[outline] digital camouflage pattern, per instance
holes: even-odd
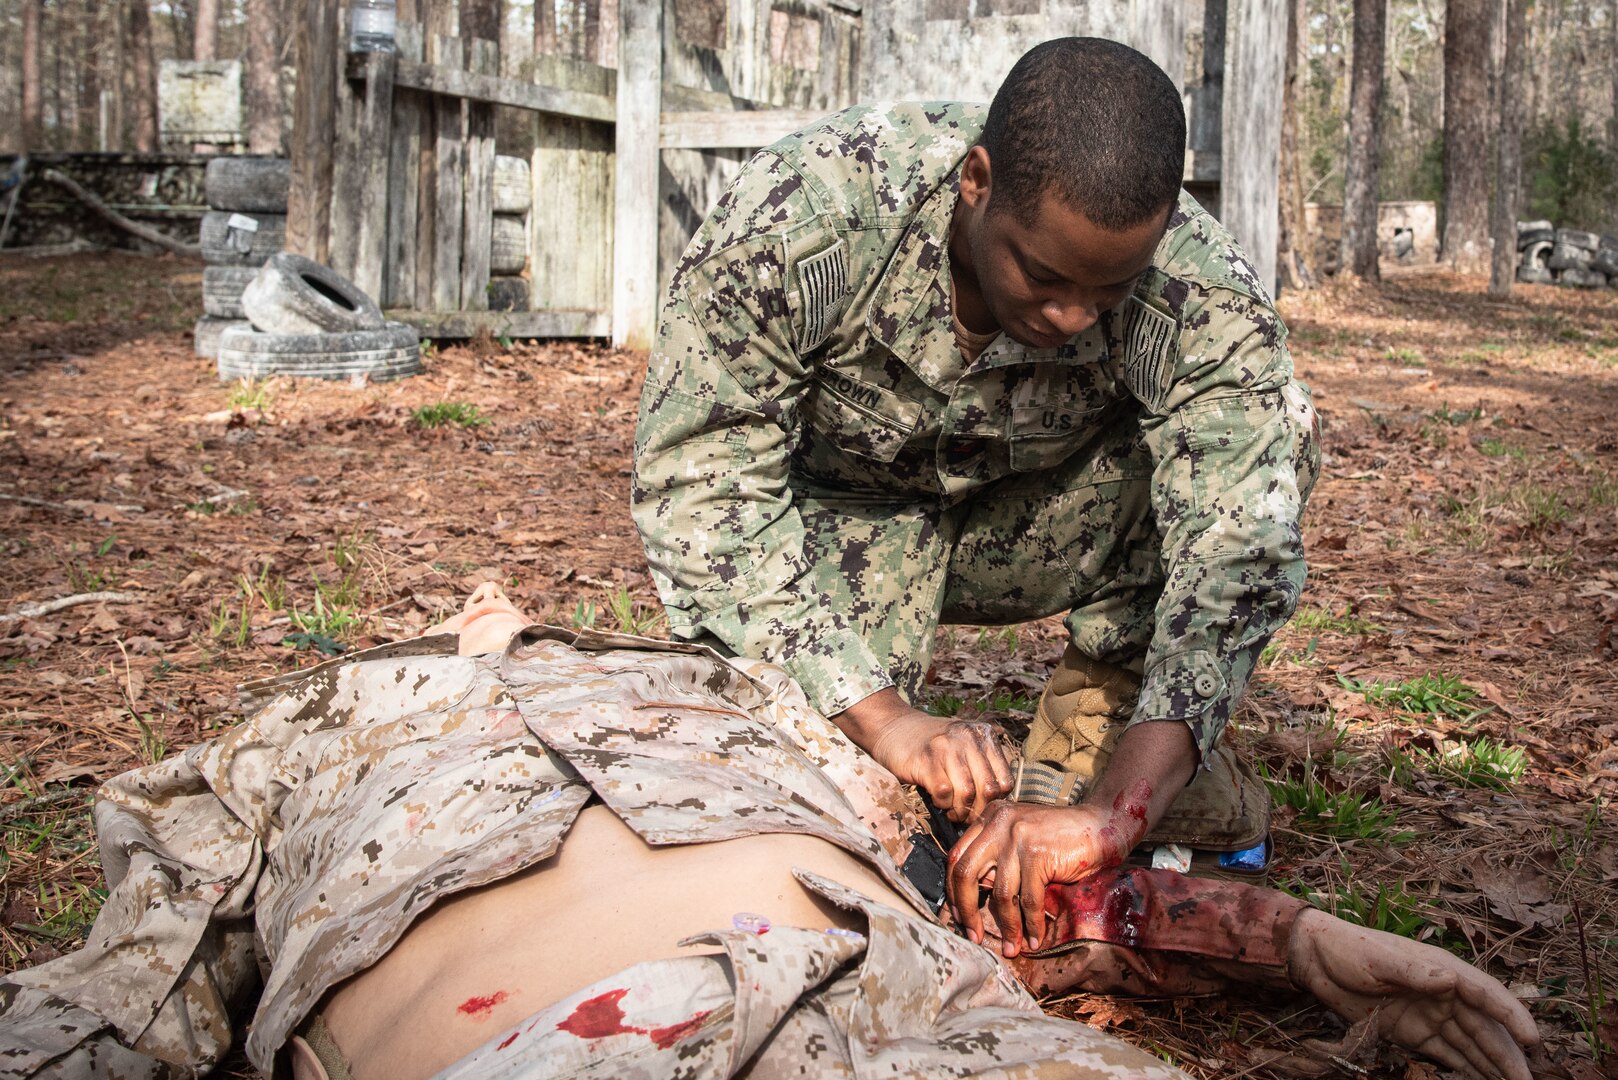
[[[676,1021],[639,1023],[640,1044],[596,1038],[567,1052],[613,1076],[670,1076],[691,1055],[691,1075],[723,1075],[782,1018],[769,1051],[785,1062],[824,1061],[824,1076],[873,1065],[911,1075],[1179,1076],[1111,1037],[1044,1015],[993,952],[948,932],[906,874],[931,840],[897,782],[812,709],[786,673],[759,661],[725,660],[704,647],[534,626],[502,654],[461,658],[452,634],[386,646],[243,687],[246,722],[178,757],[124,774],[102,787],[95,815],[110,893],[84,950],[0,979],[0,1077],[159,1077],[209,1070],[232,1046],[231,1020],[263,981],[246,1050],[267,1075],[278,1051],[331,987],[376,962],[439,897],[509,877],[555,852],[584,802],[598,796],[649,843],[688,843],[778,831],[813,834],[861,857],[912,905],[897,912],[817,877],[808,885],[867,916],[866,936],[778,927],[759,937],[711,936],[758,985],[722,1008],[712,1004],[719,985],[705,966],[631,968],[600,994],[665,1019],[677,998],[692,1006]],[[1039,987],[1210,988],[1231,970],[1207,959],[1241,960],[1247,978],[1277,978],[1275,947],[1291,924],[1232,920],[1229,903],[1187,903],[1226,885],[1170,883],[1174,904],[1153,900],[1157,872],[1117,871],[1129,888],[1107,892],[1101,923],[1084,918],[1085,894],[1052,892],[1053,914],[1087,940],[1017,973]]]
[[[634,514],[675,635],[783,664],[822,713],[833,714],[892,684],[915,700],[938,621],[1011,622],[1067,611],[1072,642],[1087,655],[1145,675],[1133,722],[1177,718],[1190,724],[1203,757],[1216,742],[1266,640],[1293,612],[1305,577],[1299,518],[1319,467],[1318,424],[1307,391],[1294,380],[1283,327],[1251,266],[1219,224],[1183,194],[1152,264],[1130,299],[1059,349],[1032,350],[1002,337],[969,364],[954,341],[947,246],[963,158],[982,130],[984,106],[936,103],[852,108],[758,153],[697,232],[672,278],[644,388],[636,445]]]

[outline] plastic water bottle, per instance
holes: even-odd
[[[393,53],[397,51],[395,41],[396,17],[396,0],[352,0],[349,51],[354,53],[375,52]]]

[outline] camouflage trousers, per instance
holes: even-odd
[[[866,932],[775,927],[764,933],[741,929],[703,934],[685,943],[717,946],[722,953],[641,963],[617,973],[517,1023],[439,1074],[436,1080],[501,1080],[540,1076],[659,1080],[665,1077],[750,1077],[957,1076],[1076,1080],[1184,1080],[1185,1074],[1109,1034],[1042,1012],[992,955],[938,926],[871,900],[824,877],[798,871],[801,883],[834,903],[864,913]]]
[[[941,624],[1010,625],[1064,612],[1071,642],[1083,655],[1141,673],[1165,582],[1162,536],[1152,511],[1151,488],[1154,465],[1134,415],[1126,415],[1101,432],[1088,446],[1054,468],[1008,477],[953,505],[835,491],[794,476],[791,486],[805,529],[804,553],[818,592],[832,598],[875,652],[885,656],[890,678],[909,701],[916,701],[930,663],[936,627]],[[1286,415],[1295,430],[1293,461],[1300,497],[1306,501],[1321,470],[1318,422],[1306,394],[1287,394]]]

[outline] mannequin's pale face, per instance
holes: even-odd
[[[428,634],[455,633],[459,635],[458,654],[465,656],[502,651],[516,634],[532,622],[514,606],[497,583],[485,582],[472,593],[460,613],[428,630]]]

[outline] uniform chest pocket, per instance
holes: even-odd
[[[888,390],[835,371],[823,371],[818,375],[806,399],[804,413],[808,424],[818,436],[847,453],[882,462],[891,462],[919,427],[923,406]]]
[[[1012,469],[1019,472],[1036,471],[1056,466],[1085,444],[1101,411],[1099,407],[1078,405],[1072,401],[1015,407],[1011,412],[1010,463]]]

